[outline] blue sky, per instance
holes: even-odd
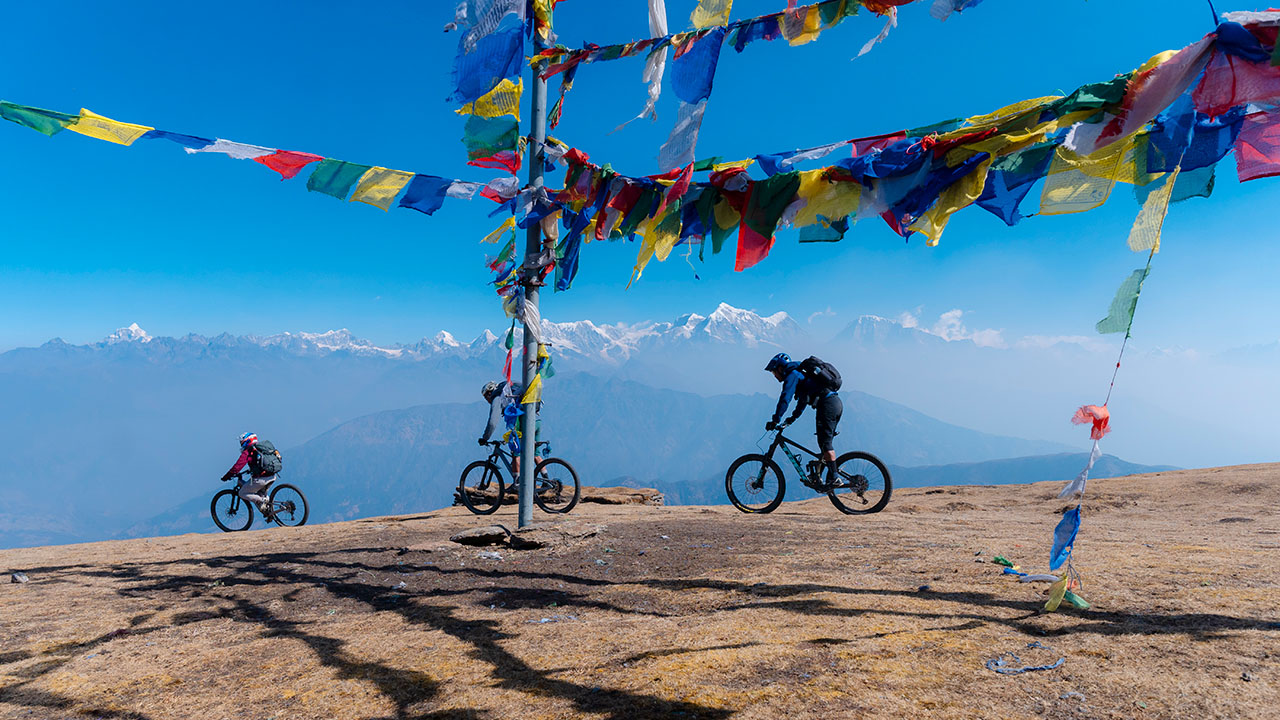
[[[4,219],[0,258],[0,350],[54,338],[87,343],[133,321],[155,334],[267,333],[344,327],[379,342],[411,341],[445,328],[464,338],[505,323],[490,290],[480,238],[495,226],[489,201],[451,202],[433,217],[395,208],[389,213],[305,191],[305,174],[285,183],[260,164],[213,155],[188,156],[169,142],[140,142],[127,149],[67,132],[51,139],[7,122],[0,125],[0,203]],[[458,178],[487,181],[494,172],[464,166],[460,119],[447,101],[456,35],[442,33],[452,1],[363,4],[339,2],[253,3],[61,3],[55,13],[36,3],[6,3],[0,11],[0,98],[73,113],[82,106],[110,117],[165,129]],[[868,55],[851,59],[884,22],[865,12],[803,47],[760,42],[722,57],[699,146],[699,156],[749,157],[986,112],[1015,101],[1060,92],[1132,69],[1160,50],[1182,47],[1213,29],[1209,10],[1201,0],[1165,2],[1157,13],[1136,0],[990,0],[942,24],[928,16],[928,1],[902,10],[900,27]],[[784,310],[801,320],[831,308],[811,324],[817,334],[833,333],[859,314],[919,313],[925,325],[958,308],[970,329],[997,328],[1011,342],[1028,335],[1091,335],[1121,280],[1144,261],[1124,246],[1138,204],[1122,185],[1105,208],[1081,215],[1033,218],[1012,229],[977,207],[957,215],[937,249],[901,241],[879,222],[863,222],[842,243],[800,246],[786,230],[768,261],[744,273],[732,273],[732,250],[692,269],[677,254],[624,291],[637,249],[635,243],[589,244],[573,291],[546,298],[543,316],[554,320],[633,321],[708,311],[721,301],[767,313]],[[1271,211],[1280,196],[1280,182],[1265,179],[1240,186],[1228,157],[1213,197],[1174,205],[1134,329],[1140,344],[1212,350],[1277,340],[1275,269],[1280,263]],[[668,87],[655,124],[643,121],[609,134],[644,105],[641,58],[583,66],[556,136],[631,175],[649,174],[676,112]],[[591,3],[565,2],[555,18],[562,43],[613,43],[647,36],[647,9],[643,0]],[[783,0],[737,0],[735,19],[785,8]],[[667,0],[671,28],[686,29],[693,0]]]

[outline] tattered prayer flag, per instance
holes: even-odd
[[[448,179],[432,176],[418,174],[411,180],[405,193],[400,200],[399,207],[410,208],[426,214],[431,215],[441,207],[453,181]]]
[[[1135,270],[1122,284],[1118,289],[1111,304],[1108,316],[1096,324],[1097,331],[1101,334],[1123,332],[1128,333],[1131,327],[1142,285],[1150,271],[1149,267]]]
[[[469,33],[461,38],[454,68],[455,91],[451,99],[460,104],[475,102],[493,90],[503,79],[519,77],[523,66],[524,23],[514,12],[501,17],[501,23],[477,37],[478,33]],[[468,47],[468,42],[473,42],[475,47]]]
[[[779,19],[780,26],[783,36],[792,47],[806,44],[818,38],[824,26],[818,5],[811,5],[804,9],[794,12],[786,12]]]
[[[1018,208],[1035,183],[1045,176],[1057,147],[1056,143],[1047,142],[1038,145],[1034,145],[1017,153],[999,158],[992,163],[982,195],[977,199],[976,204],[994,214],[1010,226],[1015,225],[1024,217]]]
[[[1075,213],[1091,210],[1105,203],[1113,188],[1123,160],[1135,143],[1131,137],[1123,141],[1115,142],[1089,155],[1082,155],[1060,146],[1052,161],[1042,193],[1040,213],[1049,215]]]
[[[1054,540],[1050,555],[1050,570],[1056,570],[1064,564],[1070,555],[1080,526],[1081,516],[1081,509],[1079,505],[1066,511],[1054,531]]]
[[[958,13],[964,10],[977,6],[982,0],[935,0],[930,10],[931,16],[941,21],[945,21],[952,13]]]
[[[1057,610],[1061,604],[1065,596],[1067,583],[1065,576],[1055,582],[1049,589],[1049,597],[1044,606],[1044,609],[1049,612],[1053,612]]]
[[[162,139],[167,140],[191,149],[199,149],[211,145],[214,141],[210,139],[178,133],[154,129],[144,134],[140,139],[148,140],[153,139]]]
[[[80,115],[75,122],[71,123],[68,127],[71,131],[94,138],[127,146],[154,128],[147,126],[138,125],[116,121],[97,114],[82,108]]]
[[[37,131],[48,136],[56,135],[77,119],[74,115],[11,103],[6,101],[0,101],[0,116],[9,121]]]
[[[464,129],[463,143],[466,147],[469,164],[480,167],[503,168],[514,174],[520,167],[520,159],[517,149],[519,137],[519,123],[515,120],[507,117],[495,118],[487,118],[472,114],[467,120]]]
[[[1236,147],[1236,158],[1239,181],[1243,182],[1259,178],[1280,175],[1280,112],[1275,110],[1250,114],[1245,118]]]
[[[677,114],[677,120],[667,141],[660,147],[658,159],[660,169],[665,171],[688,166],[694,162],[696,144],[707,103],[705,99],[696,103],[681,102]]]
[[[352,202],[362,202],[388,211],[395,198],[413,177],[412,173],[375,166],[366,171],[359,181],[355,191],[351,198]]]
[[[768,179],[753,183],[750,189],[740,228],[735,270],[739,272],[751,267],[767,257],[773,244],[776,227],[786,208],[795,197],[800,184],[799,172],[777,174]]]
[[[513,216],[508,218],[499,226],[484,237],[481,241],[483,243],[496,244],[502,237],[506,233],[510,231],[514,231],[516,224],[516,218]]]
[[[687,103],[696,103],[710,96],[726,29],[722,26],[703,32],[690,40],[678,50],[673,61],[671,79],[673,91],[680,100]]]
[[[188,154],[201,153],[218,153],[225,154],[234,159],[252,159],[272,154],[277,151],[272,148],[268,148],[221,139],[217,139],[210,145],[198,148],[187,147],[183,148]]]
[[[523,79],[519,77],[515,83],[508,79],[504,79],[489,92],[477,100],[454,111],[459,114],[472,114],[485,118],[494,118],[511,115],[518,122],[520,118],[520,103],[522,95]]]
[[[281,180],[293,179],[306,165],[325,159],[321,156],[303,152],[278,150],[274,153],[253,158],[256,163],[258,162],[282,175]]]
[[[1090,438],[1097,441],[1111,431],[1109,425],[1110,416],[1107,406],[1086,405],[1078,408],[1071,419],[1073,424],[1091,424]]]
[[[520,401],[520,405],[524,405],[541,402],[542,398],[542,374],[537,374],[533,378]]]
[[[1176,167],[1173,172],[1160,179],[1162,186],[1148,195],[1132,227],[1128,240],[1128,247],[1135,252],[1148,251],[1154,253],[1159,252],[1162,228],[1174,188],[1181,169]]]
[[[691,17],[691,23],[694,28],[699,29],[715,26],[728,24],[732,4],[733,0],[700,0]]]
[[[341,199],[346,199],[352,188],[372,166],[346,162],[329,158],[323,159],[308,178],[307,187],[309,191],[320,192]]]

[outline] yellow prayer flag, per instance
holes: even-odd
[[[78,119],[66,128],[80,134],[118,144],[129,146],[140,137],[155,128],[146,126],[124,123],[107,118],[82,108]]]
[[[476,100],[456,110],[456,114],[472,114],[485,118],[495,118],[509,115],[519,122],[520,116],[520,103],[522,95],[523,81],[521,77],[515,83],[508,79],[504,79],[490,91]]]
[[[1091,210],[1103,204],[1111,193],[1125,157],[1133,148],[1134,138],[1130,136],[1085,156],[1060,146],[1055,153],[1042,192],[1040,214],[1047,215],[1076,213]]]
[[[727,25],[733,0],[700,0],[691,17],[692,26],[696,29],[703,29],[709,27]]]
[[[755,162],[754,158],[729,162],[725,162],[712,165],[711,170],[713,172],[720,172],[727,169],[736,168],[746,168],[751,166]]]
[[[1067,581],[1065,576],[1053,584],[1049,590],[1049,598],[1043,607],[1047,611],[1052,612],[1057,610],[1064,598],[1067,588]]]
[[[1135,252],[1149,251],[1159,253],[1162,229],[1176,180],[1180,172],[1180,168],[1175,168],[1164,181],[1164,185],[1148,195],[1132,227],[1128,240],[1128,247]]]
[[[663,213],[646,219],[636,231],[642,238],[642,242],[628,287],[636,279],[640,277],[645,267],[652,258],[656,257],[659,262],[664,262],[678,243],[681,229],[680,214],[681,205],[677,202],[667,207]]]
[[[542,385],[542,378],[541,374],[537,374],[531,382],[520,401],[521,405],[536,403],[541,401]]]
[[[779,17],[780,30],[791,46],[799,46],[817,39],[823,28],[821,16],[817,5],[812,5],[805,9],[784,12]]]
[[[375,206],[387,211],[397,195],[413,179],[413,173],[389,169],[375,166],[371,168],[361,177],[351,198],[352,202],[361,202]]]
[[[984,192],[986,176],[994,159],[988,158],[967,175],[955,182],[941,193],[936,203],[911,225],[909,229],[920,232],[928,237],[928,246],[936,246],[951,216],[960,210],[974,203]]]
[[[856,213],[860,202],[862,187],[860,183],[851,181],[830,181],[826,179],[827,171],[823,169],[809,171],[801,171],[800,176],[801,183],[796,196],[806,202],[796,213],[793,225],[798,228],[818,224],[823,217],[829,222],[843,218]]]
[[[485,243],[496,244],[506,232],[514,230],[516,223],[516,218],[513,216],[508,218],[497,228],[484,237],[481,242]]]

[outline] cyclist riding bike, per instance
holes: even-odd
[[[264,491],[277,479],[281,465],[280,454],[269,441],[264,440],[260,441],[255,433],[245,433],[240,438],[241,454],[233,466],[221,479],[227,481],[242,471],[247,464],[251,472],[252,478],[240,486],[237,493],[242,500],[254,503],[266,518],[270,518],[269,498]]]
[[[766,430],[771,431],[790,425],[800,417],[807,405],[816,409],[816,433],[822,461],[826,464],[828,485],[834,485],[836,476],[836,458],[833,441],[844,408],[837,391],[840,384],[839,374],[829,364],[812,357],[803,363],[794,361],[785,353],[779,353],[772,358],[765,367],[783,386],[774,415],[766,425]],[[782,419],[793,399],[796,403],[795,411],[782,423]]]
[[[520,384],[490,381],[482,387],[482,397],[491,405],[486,428],[477,443],[482,446],[489,444],[491,438],[501,424],[507,428],[508,446],[514,458],[513,470],[518,478],[522,451],[520,418],[523,414],[519,400],[523,394],[523,388]],[[545,457],[548,452],[547,446],[541,443],[542,418],[538,417],[535,424],[535,457]],[[540,412],[542,403],[538,402],[538,408]]]

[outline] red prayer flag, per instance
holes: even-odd
[[[272,154],[253,158],[256,161],[279,173],[282,180],[294,178],[303,167],[313,162],[324,160],[322,156],[301,152],[278,150]]]
[[[1280,112],[1258,112],[1245,117],[1237,142],[1236,157],[1239,181],[1243,182],[1254,179],[1280,175]]]

